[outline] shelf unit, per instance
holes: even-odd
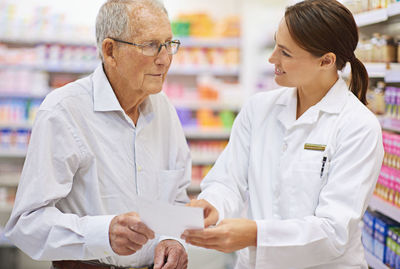
[[[0,69],[19,69],[17,70],[23,69],[41,71],[43,71],[51,73],[62,73],[83,74],[87,74],[93,71],[97,66],[100,62],[99,62],[93,65],[75,66],[51,65],[35,65],[17,64],[13,64],[9,65],[5,64],[0,64]]]
[[[171,100],[172,103],[175,107],[180,108],[185,108],[193,110],[203,109],[204,108],[214,110],[227,110],[236,111],[234,112],[240,111],[241,107],[241,105],[232,103],[222,103],[217,101],[213,101],[189,100]]]
[[[239,68],[238,66],[230,67],[217,67],[201,66],[193,67],[175,66],[177,67],[172,66],[168,72],[168,75],[181,75],[192,76],[196,76],[200,74],[209,74],[217,76],[238,76],[239,74]]]
[[[11,150],[0,149],[0,158],[25,158],[26,154],[26,150],[10,149]]]
[[[184,131],[185,135],[187,139],[229,139],[230,134],[230,130],[215,128],[200,128],[202,129],[196,128],[185,128]]]
[[[365,250],[364,253],[365,253],[365,257],[367,261],[368,265],[374,269],[391,269],[384,264],[372,254],[369,252]]]
[[[11,204],[1,204],[0,207],[0,213],[11,213],[12,209],[13,209],[13,205]]]
[[[181,46],[190,47],[215,48],[239,48],[241,44],[241,42],[240,38],[204,38],[184,37],[177,37],[175,38],[181,41]]]
[[[15,173],[17,174],[1,175],[0,178],[0,187],[15,187],[18,185],[19,181],[20,173]]]
[[[370,78],[383,78],[386,83],[400,83],[400,63],[365,63],[365,66],[367,71]],[[342,76],[345,77],[349,77],[351,70],[350,66],[348,63],[342,72]]]
[[[369,206],[372,209],[380,212],[398,222],[400,222],[400,208],[397,207],[389,203],[374,195],[371,199]]]
[[[394,3],[392,4],[388,4],[390,5],[386,8],[374,10],[369,11],[357,14],[354,16],[356,22],[359,27],[362,27],[370,25],[387,21],[388,19],[392,17],[400,14],[400,3]]]

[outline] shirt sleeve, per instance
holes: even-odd
[[[33,130],[12,213],[5,229],[5,235],[19,248],[34,259],[41,260],[83,260],[96,259],[109,256],[114,253],[110,246],[108,233],[111,220],[114,216],[109,215],[99,216],[87,216],[81,217],[75,214],[67,214],[60,211],[56,205],[59,200],[67,196],[71,190],[74,176],[84,161],[85,151],[76,136],[72,131],[71,126],[64,115],[59,111],[40,110],[37,115]]]
[[[353,236],[359,236],[359,222],[365,211],[379,175],[384,153],[382,142],[381,130],[378,122],[375,120],[365,125],[348,122],[337,136],[336,151],[332,157],[326,185],[322,188],[319,198],[319,202],[314,215],[296,219],[278,220],[256,220],[258,229],[257,238],[256,264],[276,264],[283,268],[301,268],[314,266],[326,263],[344,254],[349,242]],[[288,252],[291,256],[297,259],[288,259]]]
[[[248,114],[249,106],[245,105],[234,121],[229,142],[224,150],[217,160],[215,164],[201,183],[201,192],[197,199],[205,199],[215,207],[219,213],[219,218],[218,222],[225,218],[234,217],[239,215],[247,198],[248,182],[248,168],[250,147],[251,125]]]

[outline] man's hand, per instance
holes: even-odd
[[[144,244],[146,244],[149,239],[154,239],[154,232],[150,229],[142,222],[141,222],[138,214],[134,212],[130,212],[125,214],[119,215],[113,218],[110,224],[109,229],[109,238],[111,247],[116,254],[121,255],[130,255],[141,249]]]
[[[163,240],[157,245],[155,249],[154,262],[154,269],[186,269],[188,264],[188,257],[186,251],[182,245],[178,241],[174,240]]]
[[[204,224],[205,228],[209,227],[210,225],[214,225],[218,222],[219,214],[215,207],[210,204],[210,203],[203,199],[200,200],[191,200],[186,206],[203,208],[204,218]]]

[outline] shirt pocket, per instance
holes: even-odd
[[[314,215],[316,207],[317,207],[321,190],[325,184],[327,176],[329,169],[329,160],[325,161],[323,172],[321,177],[322,159],[317,160],[307,160],[295,162],[293,165],[293,172],[292,176],[294,180],[292,182],[294,183],[293,187],[294,199],[293,203],[297,206],[298,211],[294,213],[299,217]]]
[[[182,179],[184,176],[184,169],[182,168],[183,169],[171,170],[162,170],[159,172],[158,179],[158,186],[159,191],[158,196],[159,200],[168,202],[169,203],[173,204],[175,199],[177,195],[179,183]]]

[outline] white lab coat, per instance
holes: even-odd
[[[308,109],[300,118],[296,120],[296,108],[297,100],[296,89],[288,88],[257,94],[243,107],[234,124],[228,145],[202,183],[202,192],[198,198],[207,200],[217,208],[221,219],[235,216],[241,212],[244,202],[249,201],[248,218],[256,220],[257,226],[257,247],[251,247],[241,251],[236,268],[258,268],[267,269],[304,268],[344,269],[349,268],[367,268],[362,245],[359,224],[377,180],[384,154],[380,126],[376,118],[349,90],[345,82],[340,78],[319,103]],[[325,151],[309,150],[304,149],[305,143],[326,145]],[[321,171],[323,157],[327,157],[322,176]]]

